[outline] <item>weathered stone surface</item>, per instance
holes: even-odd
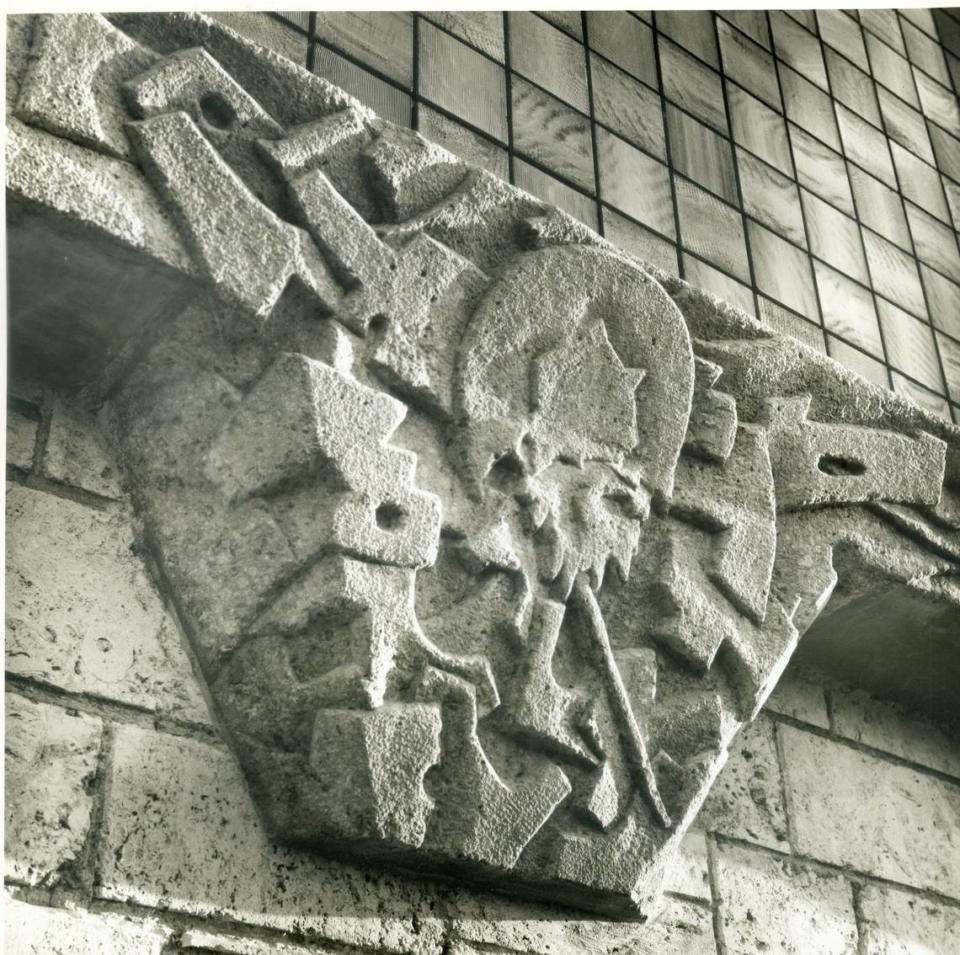
[[[849,603],[900,591],[960,616],[960,520],[951,502],[960,478],[960,432],[896,396],[878,393],[834,364],[676,279],[630,259],[567,217],[376,117],[345,95],[203,16],[115,15],[108,22],[159,59],[123,85],[138,168],[172,210],[189,259],[178,274],[201,278],[161,297],[162,329],[124,339],[103,380],[79,373],[110,419],[154,557],[175,597],[267,830],[276,839],[620,915],[652,909],[666,869],[720,769],[732,740],[768,699],[804,631],[836,590]],[[749,774],[733,763],[734,786],[752,795],[737,835],[782,849],[785,829],[769,726]],[[39,170],[19,162],[28,224],[42,213],[110,225],[28,180]],[[236,911],[259,906],[260,887],[206,888]],[[118,858],[103,857],[122,894],[121,858],[137,844],[131,832]],[[183,883],[174,847],[149,845]],[[140,859],[145,884],[169,887]],[[206,905],[188,885],[178,906]],[[39,238],[22,256],[29,263],[46,248]],[[133,247],[122,216],[115,241]],[[83,179],[69,168],[57,188]]]
[[[538,955],[616,955],[623,952],[635,952],[639,955],[713,955],[717,952],[712,929],[712,916],[708,906],[669,896],[664,897],[660,909],[643,926],[633,922],[612,922],[597,918],[579,919],[566,912],[534,903],[510,902],[473,893],[460,892],[447,904],[450,917],[449,934],[462,949],[464,955],[472,955],[476,952],[531,953]]]
[[[258,319],[267,317],[291,278],[295,277],[317,297],[319,306],[329,308],[338,295],[324,262],[302,233],[279,218],[252,194],[185,113],[172,112],[129,125],[128,132],[153,180],[184,223],[190,247],[228,301]]]
[[[699,827],[782,851],[788,851],[786,809],[783,803],[782,783],[774,736],[775,727],[768,718],[761,716],[743,729],[731,748],[728,761],[715,782],[698,818]]]
[[[35,16],[27,14],[9,14],[6,20],[6,40],[5,63],[6,89],[6,105],[8,113],[15,106],[19,93],[21,83],[26,72],[32,42]]]
[[[709,902],[711,898],[711,889],[709,880],[707,846],[705,832],[698,830],[690,830],[684,837],[679,847],[676,862],[668,874],[665,889],[669,892]]]
[[[848,691],[836,690],[831,692],[831,709],[835,732],[856,741],[914,762],[960,778],[960,740],[956,733],[931,723],[920,716],[888,702],[877,699],[862,691]]]
[[[828,955],[857,955],[857,930],[851,886],[843,877],[815,871],[789,859],[724,845],[717,854],[717,887],[720,898],[720,920],[723,940],[729,952],[764,952],[773,955],[800,955],[811,951]]]
[[[808,418],[812,396],[766,401],[761,418],[768,428],[773,466],[778,477],[777,496],[779,506],[784,509],[804,507],[838,501],[847,502],[882,500],[900,503],[935,505],[940,499],[945,450],[943,442],[928,434],[915,439],[856,426],[826,426]]]
[[[860,942],[862,955],[918,955],[922,953],[946,953],[955,949],[960,935],[960,905],[953,906],[889,887],[864,884],[859,890]]]
[[[804,855],[916,887],[954,895],[960,882],[960,834],[955,823],[960,811],[960,786],[865,754],[850,747],[787,726],[780,727],[785,763],[785,782],[792,811],[791,828],[795,849]]]
[[[334,950],[323,946],[318,948],[312,945],[308,948],[297,944],[284,942],[273,939],[267,940],[226,934],[198,929],[189,929],[182,934],[180,941],[181,950],[186,952],[223,953],[227,955],[306,955],[311,952],[320,955],[333,955]]]
[[[4,906],[6,949],[19,955],[86,955],[97,952],[113,955],[159,955],[172,932],[154,920],[126,917],[110,913],[92,912],[71,908],[53,908],[31,904],[7,897]]]
[[[13,200],[20,200],[30,207],[57,210],[70,222],[79,224],[172,267],[186,271],[191,269],[189,256],[163,205],[138,171],[128,163],[99,154],[13,120],[8,120],[6,146],[7,187]]]
[[[15,113],[19,119],[76,142],[122,158],[130,158],[130,149],[123,127],[128,117],[122,101],[120,83],[146,70],[156,59],[155,55],[112,26],[103,16],[91,13],[66,18],[55,14],[38,17],[35,21],[30,63],[22,82]]]
[[[39,422],[16,410],[8,407],[6,417],[6,464],[27,472],[32,471],[34,453],[37,437]]]
[[[96,494],[106,498],[117,499],[122,496],[117,465],[102,432],[93,418],[74,407],[70,401],[58,400],[53,405],[41,469],[43,476]]]
[[[232,757],[226,751],[195,741],[125,726],[117,728],[101,846],[101,897],[166,907],[175,911],[206,915],[215,913],[245,922],[289,930],[310,930],[326,940],[417,953],[434,952],[440,925],[431,923],[428,903],[416,901],[423,888],[330,861],[321,863],[308,852],[283,849],[269,843]]]
[[[790,666],[786,670],[766,703],[766,709],[826,729],[831,728],[827,708],[823,677],[815,671],[811,671],[802,667]]]
[[[197,722],[207,722],[206,707],[174,624],[147,577],[141,559],[132,553],[133,543],[127,511],[119,508],[105,512],[17,485],[7,485],[7,511],[6,670],[75,692],[110,699]]]
[[[100,719],[70,714],[59,707],[31,701],[8,691],[5,710],[5,878],[13,882],[49,886],[75,882],[80,873],[70,871],[81,859],[90,824],[93,801],[91,785],[97,769],[102,727]]]

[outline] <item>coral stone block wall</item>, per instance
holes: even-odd
[[[797,952],[861,955],[956,952],[960,938],[960,742],[957,735],[811,671],[789,670],[760,717],[741,734],[671,877],[659,917],[644,926],[383,873],[374,866],[362,870],[268,842],[233,758],[220,738],[175,615],[148,567],[116,464],[93,419],[70,397],[14,380],[8,413],[6,775],[6,952],[53,955],[174,953],[397,953],[478,955],[634,952],[679,955]]]

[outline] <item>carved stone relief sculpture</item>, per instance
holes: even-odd
[[[858,580],[899,583],[960,608],[960,433],[950,426],[710,297],[621,253],[571,218],[378,117],[337,89],[196,14],[43,16],[18,27],[25,57],[11,123],[8,183],[14,230],[70,223],[93,244],[110,242],[154,276],[150,322],[102,306],[124,346],[84,373],[87,391],[105,403],[151,552],[170,590],[260,812],[274,838],[331,854],[628,917],[645,912],[740,728],[757,714],[806,629],[831,597],[842,564]],[[91,208],[79,194],[89,180],[108,186],[112,169],[120,195]]]

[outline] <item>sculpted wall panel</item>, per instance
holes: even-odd
[[[838,581],[833,555],[842,553],[862,594],[888,580],[946,603],[960,624],[958,431],[692,287],[624,255],[569,217],[376,116],[331,86],[198,15],[160,14],[38,18],[14,116],[23,144],[7,166],[13,198],[26,209],[75,224],[142,257],[170,238],[153,225],[157,207],[177,237],[166,267],[184,280],[149,327],[132,324],[127,345],[88,377],[87,396],[106,404],[148,541],[198,655],[228,737],[273,837],[327,852],[629,917],[645,912],[740,728],[754,717]],[[151,203],[143,240],[31,181],[34,153],[81,148],[105,170],[119,159]],[[50,37],[64,31],[83,54],[66,60]]]

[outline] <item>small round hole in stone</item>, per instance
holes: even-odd
[[[201,112],[204,119],[209,125],[219,129],[229,129],[236,119],[236,113],[233,107],[224,96],[216,92],[211,92],[201,98],[199,103]]]
[[[376,510],[375,519],[378,527],[385,530],[391,531],[396,530],[401,526],[406,515],[402,508],[390,502],[382,503]]]

